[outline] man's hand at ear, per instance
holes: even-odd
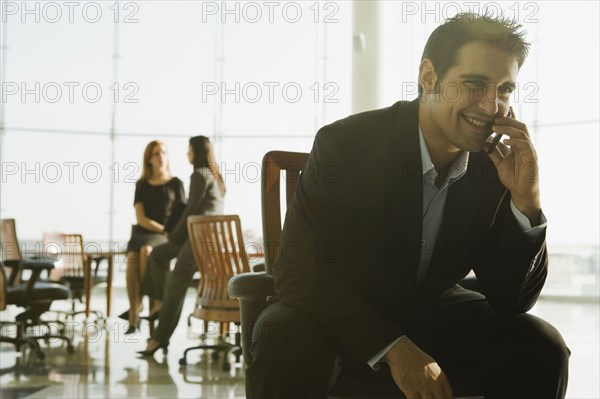
[[[400,389],[409,399],[418,398],[433,398],[452,399],[452,389],[443,371],[433,358],[424,352],[407,337],[403,337],[392,347],[384,357],[384,359],[388,365],[393,378],[395,382]]]
[[[528,218],[532,226],[537,226],[540,222],[540,197],[538,179],[538,158],[526,125],[514,118],[514,112],[511,107],[513,117],[501,117],[496,119],[493,128],[494,132],[510,137],[499,144],[489,156],[497,168],[500,181],[511,192],[511,199],[516,208]]]

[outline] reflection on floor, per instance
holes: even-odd
[[[74,336],[75,354],[69,354],[60,342],[50,342],[50,347],[40,340],[46,358],[32,367],[17,364],[23,363],[12,345],[1,343],[0,368],[5,369],[17,363],[16,369],[0,374],[0,398],[181,398],[245,398],[243,370],[240,363],[235,364],[235,357],[231,355],[228,361],[234,363],[229,372],[222,371],[224,356],[214,360],[209,351],[192,351],[188,356],[188,364],[184,369],[178,365],[185,349],[200,343],[199,335],[203,331],[200,320],[192,319],[190,328],[186,324],[186,319],[182,316],[180,324],[171,340],[167,356],[159,351],[152,357],[138,358],[136,352],[145,348],[148,335],[148,325],[143,323],[140,331],[131,335],[124,335],[128,323],[112,315],[104,329],[98,329],[93,322],[84,323],[80,318],[70,327]],[[113,313],[119,313],[127,308],[125,291],[117,288],[115,292],[116,302],[113,306]],[[92,300],[92,308],[104,310],[104,290],[96,288]],[[195,290],[190,288],[183,315],[187,316],[191,312],[195,297]],[[2,320],[10,320],[19,310],[7,309],[2,315]],[[209,331],[216,329],[212,325]]]
[[[244,373],[239,363],[228,372],[222,370],[222,359],[213,360],[210,353],[198,351],[189,354],[187,367],[181,369],[179,362],[185,348],[198,344],[202,324],[193,318],[191,327],[187,327],[184,316],[176,331],[166,356],[159,352],[147,359],[138,359],[134,351],[144,349],[148,332],[147,325],[142,325],[142,331],[130,336],[125,336],[126,323],[113,316],[108,321],[105,329],[96,329],[93,324],[79,321],[73,328],[76,350],[74,354],[69,354],[61,343],[42,344],[46,358],[33,367],[19,366],[23,361],[15,352],[11,345],[4,344],[0,346],[0,368],[5,369],[16,363],[17,367],[0,375],[0,398],[244,398]],[[568,398],[599,398],[600,394],[597,378],[599,371],[599,303],[580,303],[540,300],[532,312],[555,325],[562,333],[572,352]],[[127,309],[124,290],[116,288],[115,292],[116,302],[113,307],[113,313]],[[93,307],[102,310],[104,291],[100,288],[94,290]],[[189,314],[194,302],[195,291],[190,288],[183,315]],[[10,320],[19,310],[8,310],[2,313],[2,320]]]

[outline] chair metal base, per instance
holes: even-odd
[[[230,343],[221,338],[217,344],[209,345],[211,344],[204,344],[188,348],[184,352],[183,357],[179,361],[179,365],[183,367],[187,366],[187,358],[188,352],[195,350],[215,350],[212,354],[213,359],[217,359],[221,352],[225,352],[224,356],[225,356],[222,369],[223,371],[228,372],[231,368],[230,364],[226,361],[228,354],[233,353],[236,357],[236,361],[238,363],[242,354],[241,339],[241,335],[239,331],[235,333],[235,343]]]

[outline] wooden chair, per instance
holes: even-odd
[[[253,362],[249,351],[253,326],[258,314],[270,296],[274,295],[274,280],[272,276],[272,268],[276,257],[282,226],[281,193],[281,174],[285,171],[285,203],[287,207],[294,195],[299,177],[308,159],[308,154],[282,151],[272,151],[263,156],[261,178],[263,236],[266,273],[250,273],[234,276],[230,281],[228,286],[229,294],[232,298],[238,298],[240,302],[243,356],[245,365],[249,365]]]
[[[0,251],[1,255],[0,258],[4,265],[10,267],[11,271],[6,282],[8,286],[18,283],[19,273],[18,266],[23,260],[18,239],[17,240],[16,227],[16,223],[14,219],[2,219],[0,222]]]
[[[105,319],[102,311],[90,310],[91,289],[93,286],[107,281],[107,276],[99,275],[97,266],[92,272],[91,263],[92,259],[85,255],[84,243],[81,234],[48,233],[44,233],[43,241],[45,250],[55,255],[57,260],[56,267],[50,274],[50,279],[68,284],[71,292],[71,312],[61,312],[71,319],[80,314],[85,314],[87,320],[90,314],[94,314],[96,318],[95,322],[104,322]],[[85,310],[76,311],[76,301],[85,302]]]
[[[4,267],[0,267],[0,311],[1,311],[5,310],[7,305],[6,300],[6,279],[5,274]]]
[[[224,339],[228,334],[228,328],[231,322],[239,327],[240,321],[240,312],[238,300],[229,298],[227,290],[228,282],[233,276],[250,271],[248,259],[245,249],[240,220],[237,215],[220,215],[216,216],[190,216],[187,221],[190,241],[193,251],[196,263],[201,275],[196,306],[193,316],[203,320],[205,325],[210,321],[220,323],[220,338],[217,345],[201,345],[186,349],[179,362],[181,366],[187,365],[187,353],[192,350],[199,349],[213,349],[230,353],[241,352],[239,331],[235,333],[235,343],[231,344]],[[224,360],[224,370],[229,370],[229,364]]]

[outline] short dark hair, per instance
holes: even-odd
[[[502,16],[494,17],[490,15],[482,15],[470,13],[460,13],[453,17],[449,18],[432,32],[425,46],[422,56],[421,61],[427,58],[431,60],[438,78],[438,83],[442,80],[448,70],[456,64],[456,57],[459,50],[465,45],[471,42],[480,42],[493,45],[503,51],[516,57],[520,68],[528,55],[530,44],[524,40],[525,34],[522,30],[522,26],[515,21]],[[418,91],[420,97],[423,91],[419,81]]]

